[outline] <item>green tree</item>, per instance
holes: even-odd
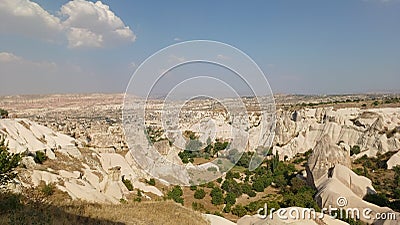
[[[173,199],[175,202],[180,203],[183,205],[184,201],[183,197],[182,199],[183,191],[181,187],[177,185],[178,186],[174,186],[172,190],[168,192],[167,196],[169,197],[167,198]]]
[[[213,188],[210,194],[210,195],[212,198],[211,203],[212,201],[212,204],[216,205],[220,205],[224,203],[223,193],[221,189],[218,187],[214,187],[216,188]]]
[[[0,119],[3,118],[7,118],[8,116],[8,111],[3,109],[0,109]]]
[[[241,157],[239,161],[238,161],[236,165],[239,166],[241,166],[245,168],[248,168],[251,160],[252,155],[253,154],[249,152],[245,152]]]
[[[229,213],[231,210],[232,205],[228,204],[226,204],[223,210],[225,213]]]
[[[190,190],[194,191],[197,190],[197,186],[193,185],[191,187],[190,185]]]
[[[6,184],[11,180],[15,178],[17,174],[16,175],[15,169],[19,164],[21,158],[20,154],[13,154],[9,153],[8,144],[5,143],[5,139],[4,137],[0,137],[0,185]]]
[[[229,142],[221,142],[217,141],[214,145],[214,151],[215,153],[222,150],[225,150],[229,144]]]
[[[364,200],[371,203],[375,204],[382,207],[388,207],[390,202],[386,195],[382,193],[377,193],[379,194],[368,194],[362,199]]]
[[[156,182],[154,178],[150,178],[147,182],[146,180],[146,183],[152,186],[155,186]]]
[[[238,197],[242,195],[242,193],[241,186],[233,179],[227,179],[222,183],[221,187],[223,190],[229,193],[233,193],[234,195]]]
[[[34,159],[36,163],[43,164],[43,162],[47,160],[47,157],[44,152],[40,151],[37,151],[35,155]]]
[[[230,192],[228,193],[227,194],[224,201],[226,203],[224,204],[234,205],[236,202],[236,195],[234,193]]]
[[[357,154],[359,154],[361,152],[361,148],[357,145],[353,145],[355,146],[352,146],[350,150],[350,154],[351,156]]]
[[[257,180],[253,182],[252,185],[252,189],[257,192],[263,192],[265,188],[264,184],[261,180]]]
[[[206,194],[204,190],[202,189],[197,189],[194,194],[194,198],[197,199],[202,199],[204,198]]]
[[[245,207],[239,204],[239,205],[234,206],[231,210],[232,214],[238,216],[238,217],[242,217],[247,214],[247,211]]]
[[[134,189],[132,184],[130,180],[124,178],[124,175],[122,178],[122,181],[126,187],[129,191],[133,191],[133,189]]]
[[[277,151],[276,154],[272,160],[271,165],[271,170],[273,174],[274,172],[274,175],[277,171],[277,170],[279,163],[279,155]]]

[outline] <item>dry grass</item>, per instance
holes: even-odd
[[[186,225],[203,225],[208,224],[200,214],[193,211],[171,201],[161,201],[157,202],[141,202],[139,203],[135,202],[118,205],[117,207],[112,205],[92,206],[88,206],[84,216],[106,219],[119,222],[126,224],[149,225],[174,225],[179,224]]]
[[[118,224],[141,225],[205,225],[209,224],[200,214],[171,201],[156,201],[130,202],[116,205],[94,204],[85,202],[65,200],[61,199],[62,194],[55,193],[47,200],[35,190],[33,195],[30,195],[30,199],[12,194],[0,194],[0,224],[90,224]],[[14,200],[19,198],[19,202]]]

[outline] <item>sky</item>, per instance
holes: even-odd
[[[264,73],[274,93],[299,94],[337,94],[383,92],[400,92],[400,0],[346,0],[324,1],[317,0],[243,1],[222,0],[183,1],[122,1],[108,0],[96,1],[74,0],[0,0],[0,95],[68,93],[121,93],[125,91],[132,75],[145,60],[156,52],[170,45],[191,40],[213,40],[229,44],[241,50],[253,59]],[[169,55],[178,61],[186,55]]]

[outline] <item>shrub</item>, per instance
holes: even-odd
[[[217,152],[223,150],[224,150],[228,147],[229,143],[230,142],[221,142],[217,141],[214,145],[214,151]]]
[[[41,192],[46,196],[50,196],[54,194],[55,190],[55,185],[52,183],[47,183],[49,184],[45,184],[41,189]]]
[[[396,188],[393,192],[394,198],[399,199],[400,199],[400,188]]]
[[[251,185],[247,184],[249,183],[245,183],[241,185],[242,192],[246,194],[250,197],[254,197],[256,196],[256,192],[253,191]]]
[[[0,119],[3,118],[7,118],[8,116],[8,111],[3,109],[0,109]]]
[[[283,193],[283,197],[282,206],[285,207],[289,207],[294,206],[306,208],[314,208],[318,212],[319,208],[315,201],[313,197],[316,192],[314,189],[308,186],[301,186],[301,183],[294,179],[297,179],[295,178],[293,179],[292,180],[292,184],[295,183],[294,187],[292,186],[289,190],[289,191]]]
[[[37,151],[35,155],[34,160],[36,163],[43,164],[43,162],[47,160],[47,157],[44,152],[40,151]]]
[[[234,172],[228,171],[226,174],[226,179],[230,179],[234,178],[239,179],[240,177],[240,173],[238,172]]]
[[[243,154],[239,160],[236,165],[239,166],[241,166],[245,168],[248,168],[251,160],[252,154],[253,153],[246,152],[244,153]]]
[[[351,156],[354,155],[359,154],[361,151],[360,147],[357,145],[353,145],[355,146],[352,146],[350,150],[350,154]]]
[[[212,204],[216,205],[220,205],[224,203],[223,194],[221,189],[217,187],[213,188],[210,194],[210,195],[212,198],[211,203],[212,201]]]
[[[16,174],[14,170],[19,164],[21,157],[19,154],[12,154],[8,152],[8,146],[5,142],[5,138],[4,137],[0,137],[0,185],[2,185],[8,183],[8,182],[16,177]]]
[[[145,182],[150,185],[155,186],[156,182],[154,178],[151,178],[147,181]]]
[[[256,192],[252,190],[251,191],[246,193],[249,197],[255,197],[256,196]]]
[[[239,204],[239,205],[234,206],[231,210],[232,214],[238,216],[238,217],[242,217],[247,214],[247,211],[245,207]]]
[[[130,180],[122,178],[122,181],[126,187],[129,191],[133,191],[133,189],[134,189],[132,184]]]
[[[255,180],[257,181],[253,182],[252,187],[253,190],[257,192],[263,192],[265,188],[264,185],[264,183],[260,180]]]
[[[293,178],[292,178],[290,182],[291,182],[291,185],[290,190],[294,193],[295,193],[299,192],[302,188],[307,187],[307,186],[306,182],[299,178],[295,177]]]
[[[21,196],[17,194],[6,192],[1,192],[0,195],[0,213],[5,212],[12,210],[12,211],[16,210],[22,206],[21,200]]]
[[[206,185],[207,188],[214,188],[215,186],[213,182],[208,182]]]
[[[194,198],[197,199],[202,199],[204,198],[206,194],[204,190],[202,189],[197,189],[194,194]]]
[[[225,204],[234,205],[236,202],[236,197],[234,193],[230,192],[226,195],[224,202],[225,200]]]
[[[390,202],[389,201],[387,197],[384,194],[380,193],[378,194],[368,194],[362,199],[364,200],[371,203],[375,204],[382,207],[388,207]]]
[[[173,199],[175,202],[180,203],[183,205],[184,201],[185,200],[181,197],[183,194],[182,188],[179,186],[174,186],[172,190],[167,194],[168,198]]]
[[[223,210],[226,214],[227,213],[231,212],[231,209],[232,205],[228,204],[226,204]]]
[[[229,193],[233,193],[234,195],[238,197],[242,195],[242,192],[241,187],[235,180],[231,179],[227,179],[222,183],[221,187],[223,190]]]
[[[190,190],[194,191],[197,190],[197,186],[192,185],[194,186],[190,186]]]

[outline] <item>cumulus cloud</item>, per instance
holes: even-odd
[[[87,29],[83,28],[77,28],[73,27],[69,29],[68,36],[67,36],[69,44],[68,46],[71,48],[86,47],[102,47],[104,43],[103,42],[103,37],[101,34],[97,34]]]
[[[0,0],[0,33],[15,33],[43,39],[48,40],[53,40],[57,39],[57,35],[61,32],[63,28],[60,22],[59,18],[52,15],[46,11],[36,3],[28,0]]]
[[[68,47],[73,48],[85,47],[94,48],[113,46],[117,44],[122,44],[135,41],[136,36],[133,32],[108,6],[99,1],[95,3],[83,0],[74,0],[69,2],[62,6],[58,16],[52,15],[36,3],[26,0],[2,0],[0,3],[0,33],[17,33],[32,37],[43,39],[50,41],[64,41],[68,42]]]
[[[0,52],[0,63],[7,63],[11,62],[20,61],[21,59],[21,58],[17,56],[12,53],[4,52]]]
[[[121,19],[112,12],[108,6],[99,1],[95,3],[82,0],[74,0],[76,1],[71,1],[62,6],[60,12],[62,16],[66,17],[66,20],[61,23],[67,28],[69,47],[79,47],[83,46],[88,47],[104,47],[105,45],[109,45],[120,42],[133,42],[136,38],[129,26],[126,26]]]

